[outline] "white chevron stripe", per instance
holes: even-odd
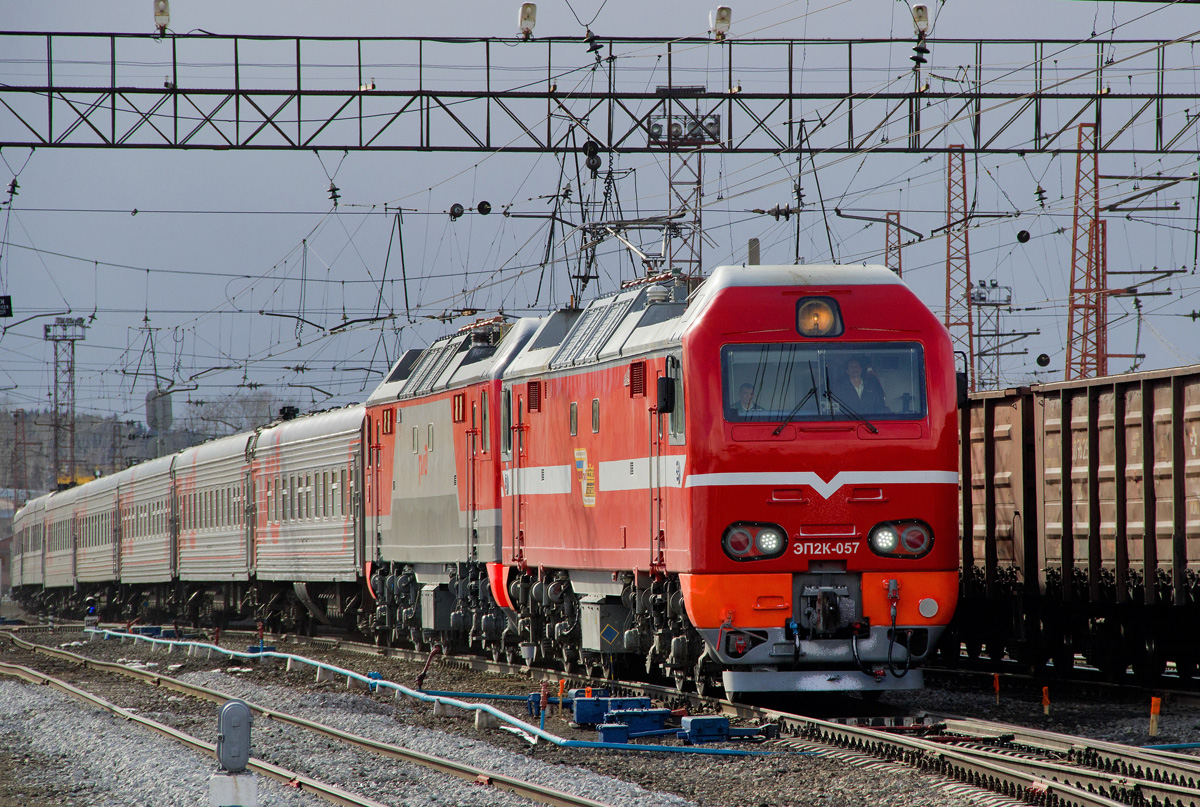
[[[838,473],[827,483],[814,472],[743,472],[692,474],[686,478],[685,487],[770,485],[775,486],[787,485],[791,486],[804,485],[810,486],[826,499],[844,485],[884,484],[958,484],[958,473],[953,471],[844,471]]]

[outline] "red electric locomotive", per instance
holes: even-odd
[[[709,690],[720,682],[728,692],[898,689],[922,685],[916,663],[928,656],[953,613],[957,597],[955,372],[949,339],[942,325],[892,273],[875,266],[739,266],[720,268],[692,295],[670,278],[639,284],[575,310],[505,328],[491,323],[482,338],[469,332],[440,341],[416,359],[403,360],[368,403],[367,427],[375,453],[367,477],[368,531],[374,526],[372,589],[377,605],[371,626],[381,637],[459,638],[500,655],[622,670],[634,666]]]

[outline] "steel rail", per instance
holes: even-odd
[[[1189,786],[1195,798],[1200,796],[1200,758],[1166,751],[1143,749],[1100,740],[1080,738],[1040,729],[1019,727],[982,720],[929,713],[929,716],[945,724],[948,732],[976,735],[982,732],[1011,735],[1013,744],[1060,753],[1082,764],[1107,772],[1141,779],[1158,784],[1169,784]]]
[[[441,657],[438,663],[484,670],[580,680],[612,688],[615,693],[661,691],[676,699],[697,699],[711,707],[742,716],[779,722],[782,732],[793,735],[782,743],[795,747],[826,746],[839,747],[935,772],[994,792],[1078,807],[1115,807],[1157,793],[1174,803],[1199,805],[1200,792],[1174,783],[1141,779],[1134,764],[1118,775],[1078,766],[1021,758],[995,748],[956,747],[911,736],[902,736],[874,727],[850,725],[696,696],[650,685],[592,679],[536,668],[517,667],[470,657]],[[108,668],[165,687],[212,700],[224,700],[224,695],[152,672],[94,660],[56,648],[47,648],[12,637],[17,645],[100,669]],[[423,661],[427,653],[339,640],[302,637],[281,637],[275,641],[290,641],[355,653]],[[963,718],[945,718],[965,734],[995,733],[1022,737],[1030,741],[1053,733]],[[1045,750],[1066,755],[1085,747],[1080,739],[1054,734],[1054,742],[1043,746]],[[1115,765],[1121,754],[1139,759],[1150,753],[1113,743],[1099,743],[1110,751]],[[290,717],[253,705],[268,717],[285,720]]]
[[[0,673],[20,678],[30,683],[46,686],[102,709],[127,721],[132,722],[216,759],[216,746],[193,736],[122,708],[100,697],[61,680],[20,665],[0,662]],[[354,794],[287,769],[252,757],[247,766],[252,771],[319,796],[327,801],[347,807],[388,807],[383,804],[367,797]]]
[[[942,774],[1000,794],[1068,807],[1121,807],[1124,803],[1070,784],[1051,780],[1013,764],[1008,760],[998,760],[914,737],[899,736],[876,728],[843,725],[813,718],[779,715],[783,720],[799,730],[798,737],[783,742],[796,747],[806,747],[814,741],[827,745],[833,745]]]
[[[461,779],[488,783],[500,789],[507,790],[533,801],[558,807],[611,807],[603,803],[465,764],[378,741],[247,701],[252,712],[274,721],[299,728],[385,756],[424,766]],[[82,667],[138,679],[152,685],[182,694],[218,703],[222,703],[236,697],[207,687],[188,683],[172,677],[115,663],[96,660],[58,648],[51,648],[10,636],[15,645],[36,654],[46,655],[74,663]]]

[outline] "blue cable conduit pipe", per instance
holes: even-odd
[[[526,734],[564,748],[615,750],[637,752],[661,752],[721,756],[764,756],[781,752],[702,748],[683,746],[628,744],[570,740],[553,734],[484,703],[472,703],[461,699],[472,698],[498,700],[527,700],[527,696],[505,695],[491,695],[480,693],[427,692],[413,689],[390,681],[371,679],[359,673],[300,656],[272,651],[264,652],[241,652],[206,643],[165,639],[105,629],[86,628],[84,633],[99,634],[106,638],[113,637],[160,645],[199,648],[224,654],[232,658],[251,660],[266,658],[276,658],[301,663],[358,681],[366,688],[384,687],[420,702],[435,703],[468,711],[485,712]],[[814,752],[782,752],[794,755],[812,755]]]

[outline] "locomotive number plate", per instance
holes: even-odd
[[[793,544],[793,553],[797,555],[851,555],[856,553],[862,543],[855,541],[839,542],[833,541],[831,542],[797,542]]]

